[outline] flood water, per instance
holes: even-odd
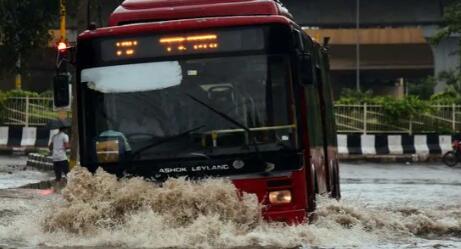
[[[343,163],[341,172],[343,200],[339,201],[319,198],[318,220],[312,225],[287,226],[283,224],[267,223],[260,219],[260,207],[253,195],[237,196],[233,185],[223,179],[194,183],[187,182],[180,179],[167,182],[162,188],[138,179],[120,181],[102,172],[93,177],[83,169],[74,170],[67,188],[58,194],[50,189],[18,189],[11,182],[21,183],[42,181],[44,177],[50,179],[50,174],[30,170],[14,169],[7,173],[0,172],[0,248],[51,248],[55,247],[74,248],[275,248],[377,248],[381,249],[400,248],[461,248],[461,167],[452,169],[438,164],[357,164]],[[6,169],[4,158],[0,158],[0,168]]]

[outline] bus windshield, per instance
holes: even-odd
[[[288,57],[280,55],[250,55],[246,56],[219,57],[139,63],[82,69],[81,76],[82,92],[85,99],[85,117],[86,127],[95,127],[86,131],[87,141],[92,142],[105,134],[119,134],[123,136],[125,147],[133,152],[143,150],[135,160],[148,160],[186,156],[195,153],[215,154],[220,153],[239,153],[251,149],[251,143],[257,143],[261,151],[280,150],[280,146],[293,147],[296,141],[295,134],[294,118],[290,111],[289,87],[291,83],[290,78]],[[252,139],[245,130],[207,108],[204,103],[252,130]]]

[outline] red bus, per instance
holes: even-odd
[[[265,206],[264,217],[269,220],[296,222],[304,221],[315,208],[315,194],[329,194],[335,198],[340,198],[339,175],[336,146],[336,130],[333,110],[327,49],[314,41],[306,34],[279,1],[267,0],[126,0],[112,13],[108,27],[92,28],[79,35],[76,55],[77,77],[76,94],[78,107],[80,164],[93,172],[99,167],[120,176],[127,174],[141,176],[162,182],[171,177],[185,177],[189,179],[198,179],[206,177],[228,177],[240,191],[255,193]]]

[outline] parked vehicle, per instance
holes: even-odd
[[[448,166],[450,167],[454,167],[461,159],[461,144],[459,140],[455,140],[452,145],[453,149],[452,151],[449,151],[443,155],[442,161]]]

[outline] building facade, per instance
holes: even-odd
[[[453,70],[459,66],[458,45],[459,36],[446,39],[437,45],[432,45],[428,40],[435,35],[442,20],[444,9],[451,1],[437,0],[334,0],[312,0],[306,1],[282,0],[310,35],[321,42],[325,37],[329,37],[333,79],[336,86],[336,96],[342,88],[357,88],[358,84],[362,90],[372,89],[376,94],[388,94],[396,96],[404,95],[406,83],[413,83],[433,75],[437,75],[441,72]],[[443,83],[436,87],[436,91],[442,91],[444,87]]]

